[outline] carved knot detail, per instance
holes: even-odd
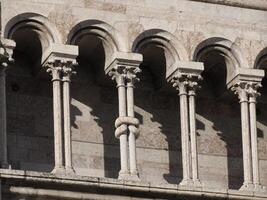
[[[118,117],[115,122],[115,128],[116,126],[115,134],[116,138],[118,138],[123,134],[127,134],[128,127],[130,129],[128,130],[134,134],[136,138],[138,138],[140,134],[139,127],[139,120],[136,118],[132,117],[128,117],[124,116],[126,117]]]

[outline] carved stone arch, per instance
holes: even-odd
[[[62,43],[62,39],[60,34],[55,25],[49,22],[49,20],[45,17],[39,14],[33,13],[23,13],[16,16],[9,20],[5,27],[4,33],[4,37],[7,38],[11,39],[16,31],[24,29],[30,29],[34,31],[38,34],[43,45],[43,50],[53,43]]]
[[[50,47],[51,49],[52,44],[58,43],[62,43],[62,39],[60,34],[54,24],[49,22],[49,21],[46,17],[36,13],[23,13],[17,15],[9,20],[5,26],[4,31],[4,37],[6,38],[15,40],[17,44],[14,53],[14,57],[18,54],[15,52],[23,52],[25,55],[23,59],[25,59],[30,63],[29,67],[32,74],[35,75],[39,73],[41,66],[41,64],[45,58],[45,53]]]
[[[255,60],[253,68],[258,69],[262,69],[266,68],[265,69],[267,68],[266,63],[267,65],[267,47],[263,49],[262,49],[257,56]]]
[[[164,49],[165,49],[166,57],[171,59],[170,65],[167,64],[167,68],[172,66],[175,62],[180,61],[188,61],[189,58],[185,48],[184,47],[178,40],[175,36],[168,32],[164,30],[158,29],[151,29],[145,31],[138,36],[133,43],[132,50],[134,52],[139,52],[141,48],[148,44],[154,43],[160,46]]]
[[[217,37],[213,37],[206,40],[200,43],[196,48],[192,59],[195,61],[199,61],[202,62],[206,56],[210,53],[212,53],[217,52],[219,56],[220,55],[224,57],[225,59],[227,74],[226,82],[228,82],[236,72],[237,68],[249,68],[248,62],[246,60],[243,56],[242,52],[241,51],[236,44],[229,40],[224,38]]]
[[[154,81],[154,87],[159,88],[163,86],[166,78],[166,72],[174,66],[180,61],[188,61],[189,57],[185,49],[178,39],[172,34],[164,30],[160,29],[152,29],[142,32],[134,41],[132,47],[132,51],[134,52],[143,54],[144,59],[141,67],[148,66],[153,78],[158,81]]]
[[[125,46],[126,43],[121,39],[123,37],[120,37],[118,32],[115,28],[108,24],[102,21],[98,20],[86,20],[79,23],[72,28],[68,36],[67,41],[68,44],[77,45],[77,44],[82,37],[90,35],[99,38],[103,43],[104,48],[106,56],[106,61],[108,64],[108,59],[112,58],[113,53],[119,51],[123,51],[126,49]]]

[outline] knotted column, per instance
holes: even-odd
[[[179,91],[180,103],[180,109],[181,131],[182,157],[183,177],[181,185],[187,185],[200,186],[200,183],[198,175],[197,150],[196,134],[195,109],[195,91],[197,87],[198,83],[201,78],[200,73],[203,71],[204,67],[202,63],[192,62],[176,62],[177,66],[174,66],[167,71],[166,75],[167,81],[172,83],[175,88]]]
[[[257,90],[261,85],[260,83],[264,75],[264,71],[256,69],[238,69],[234,77],[228,84],[228,87],[232,89],[238,96],[240,100],[241,114],[242,137],[243,155],[244,181],[243,186],[239,189],[243,190],[258,191],[265,191],[265,187],[260,184],[259,177],[259,166],[257,142],[257,129],[256,122],[257,124],[256,115],[256,98],[259,94]]]
[[[13,62],[12,56],[13,54],[13,50],[15,47],[15,43],[14,41],[1,38],[0,43],[0,120],[1,118],[0,124],[1,144],[1,167],[4,168],[9,168],[11,167],[8,162],[7,153],[7,124],[6,103],[6,70],[9,64]]]
[[[119,138],[120,142],[120,157],[121,169],[119,173],[119,179],[127,179],[129,176],[128,158],[127,135],[127,125],[125,121],[127,115],[126,104],[126,87],[125,83],[126,77],[126,68],[123,66],[118,66],[113,68],[113,70],[108,74],[113,77],[111,78],[116,81],[117,85],[118,93],[119,113],[119,117],[116,119],[115,124],[116,129],[115,134],[116,138]]]
[[[71,143],[70,120],[70,95],[69,90],[70,78],[73,71],[72,70],[73,65],[76,63],[76,58],[78,55],[78,47],[76,46],[68,45],[52,44],[50,48],[46,50],[43,56],[43,61],[42,65],[50,73],[52,77],[53,91],[53,104],[54,126],[54,146],[55,162],[55,166],[52,173],[62,173],[60,174],[73,173],[74,171],[72,165],[72,152]],[[64,120],[62,121],[62,83],[63,81],[63,112]],[[63,137],[62,125],[64,125],[64,135]]]
[[[72,164],[72,147],[70,118],[70,85],[71,79],[70,79],[72,74],[76,72],[73,71],[73,65],[76,64],[74,59],[73,61],[69,61],[64,64],[62,70],[63,94],[63,103],[64,123],[64,137],[65,157],[65,164],[66,172],[69,173],[74,173],[74,170]]]
[[[116,132],[115,130],[115,135],[120,141],[120,158],[121,168],[119,174],[119,179],[130,180],[139,180],[136,159],[136,148],[135,141],[138,136],[139,132],[138,128],[139,122],[134,116],[134,95],[133,91],[134,83],[136,77],[135,75],[139,70],[138,66],[142,61],[142,55],[133,53],[115,52],[110,64],[105,67],[105,73],[112,77],[112,79],[116,81],[118,90],[119,112],[119,116],[115,122]]]
[[[136,140],[139,136],[140,132],[139,131],[139,120],[134,117],[134,83],[138,80],[136,76],[136,74],[141,72],[140,68],[138,67],[130,67],[128,68],[127,69],[127,114],[129,118],[129,125],[128,127],[129,131],[129,135],[128,139],[129,143],[129,155],[130,171],[131,179],[135,180],[139,180],[139,175],[137,167],[136,152]]]

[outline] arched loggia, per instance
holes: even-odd
[[[137,141],[137,152],[139,148],[143,153],[139,156],[137,160],[140,164],[141,171],[140,176],[142,180],[152,181],[156,180],[169,183],[178,183],[182,178],[181,148],[180,135],[179,102],[177,93],[173,87],[166,82],[166,71],[174,65],[176,61],[182,59],[186,61],[188,58],[182,46],[173,35],[163,30],[153,29],[144,32],[137,37],[133,44],[132,51],[143,55],[143,62],[140,66],[142,71],[138,76],[141,80],[136,84],[135,95],[136,114],[140,121],[140,137]]]
[[[7,68],[6,86],[7,96],[7,122],[8,144],[8,158],[13,169],[18,169],[44,171],[51,171],[54,165],[53,132],[53,118],[52,95],[50,79],[46,73],[41,73],[41,65],[43,53],[52,43],[60,41],[60,38],[56,35],[56,31],[52,33],[53,27],[46,18],[40,15],[32,13],[25,13],[16,16],[8,21],[5,27],[4,34],[6,38],[14,40],[16,44],[13,55],[15,62]]]
[[[111,26],[102,21],[94,20],[87,20],[76,25],[70,32],[68,39],[69,44],[76,45],[79,47],[78,66],[75,67],[76,75],[72,76],[71,93],[71,116],[73,155],[73,163],[77,174],[116,178],[120,167],[120,153],[118,141],[115,137],[114,132],[114,124],[117,114],[117,92],[113,82],[104,72],[105,67],[115,52],[122,48],[117,40],[116,30]],[[80,151],[81,147],[85,151]]]
[[[247,67],[239,56],[240,54],[238,50],[232,42],[223,38],[211,38],[204,41],[197,46],[193,60],[205,63],[204,64],[204,70],[202,73],[203,80],[200,84],[201,88],[198,93],[197,110],[197,130],[200,135],[199,140],[199,147],[198,149],[200,154],[208,154],[219,162],[207,163],[201,161],[206,158],[204,155],[200,157],[200,178],[204,183],[206,185],[211,185],[216,182],[223,187],[228,187],[232,189],[239,189],[242,184],[242,158],[242,138],[240,120],[240,107],[237,98],[232,91],[227,88],[227,84],[231,79],[237,68],[243,67]],[[201,177],[201,174],[204,174],[206,169],[208,169],[210,175],[205,181],[205,177]],[[218,175],[218,168],[222,170]]]

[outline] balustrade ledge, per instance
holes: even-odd
[[[103,191],[103,194],[118,195],[122,195],[126,198],[131,196],[157,197],[166,198],[176,196],[179,200],[179,197],[194,198],[200,197],[200,196],[213,199],[227,199],[262,200],[267,198],[267,194],[254,192],[223,189],[207,188],[203,187],[181,186],[174,184],[159,184],[148,182],[142,182],[128,181],[109,178],[103,178],[72,175],[60,175],[43,172],[37,172],[21,170],[0,169],[0,177],[3,182],[2,185],[4,193],[22,195],[31,196],[38,195],[52,198],[56,197],[76,199],[88,199],[92,197],[92,195],[98,195],[100,200],[101,193],[98,192]]]

